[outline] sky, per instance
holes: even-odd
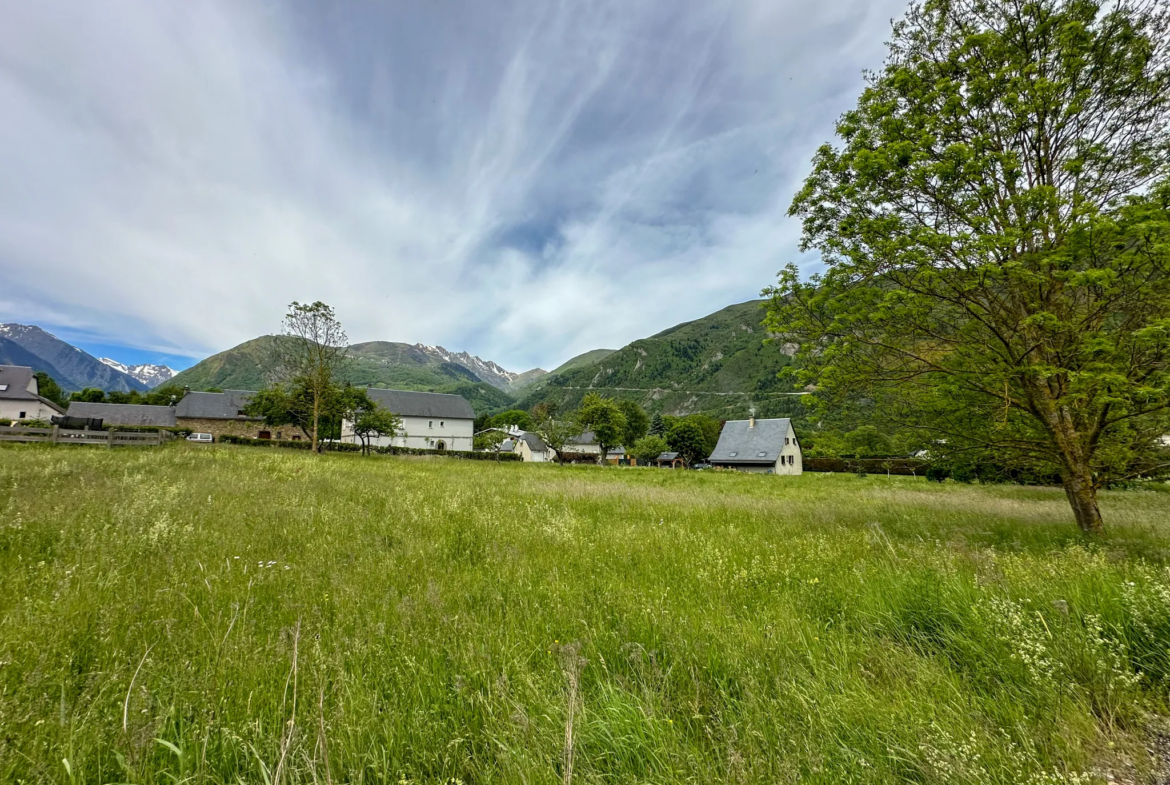
[[[880,68],[892,18],[904,12],[905,0],[597,0],[466,0],[35,0],[0,1],[0,321],[38,325],[94,353],[127,362],[167,362],[178,369],[261,334],[277,332],[289,302],[322,300],[335,308],[352,341],[385,340],[437,344],[495,361],[511,370],[553,366],[592,348],[613,348],[756,296],[789,261],[813,270],[819,260],[799,252],[800,221],[785,214],[818,146],[832,138],[835,119],[857,101],[865,69]]]

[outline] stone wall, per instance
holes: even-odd
[[[267,431],[273,439],[282,438],[288,440],[305,438],[298,427],[292,426],[266,426],[262,419],[247,418],[223,419],[181,418],[176,418],[176,427],[187,428],[199,433],[211,433],[217,438],[223,435],[243,436],[257,438],[261,431]]]

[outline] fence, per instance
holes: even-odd
[[[14,427],[0,428],[0,442],[50,443],[55,444],[86,444],[112,446],[156,446],[176,438],[174,434],[166,431],[144,432],[79,430],[61,429],[58,425],[48,428]]]

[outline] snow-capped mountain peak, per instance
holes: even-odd
[[[99,362],[128,375],[151,388],[156,387],[168,381],[176,375],[176,371],[166,366],[150,364],[143,364],[128,366],[112,359],[102,357]]]

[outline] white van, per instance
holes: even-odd
[[[213,435],[209,433],[192,433],[187,438],[188,441],[203,443],[212,443],[214,439]]]

